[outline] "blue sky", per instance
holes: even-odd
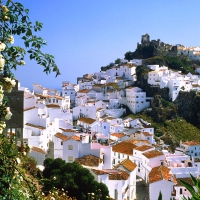
[[[60,76],[55,79],[55,74],[47,75],[43,73],[43,68],[39,66],[33,61],[26,60],[26,66],[20,66],[15,73],[15,77],[20,81],[21,85],[32,89],[32,83],[38,83],[45,87],[52,88],[61,89],[62,81],[69,81],[76,84],[76,78],[84,74],[89,73],[99,72],[101,67],[113,62],[118,58],[124,58],[124,54],[128,51],[134,51],[136,47],[137,43],[141,41],[141,35],[148,33],[151,39],[160,39],[164,42],[170,44],[182,44],[186,46],[200,46],[199,36],[200,34],[200,28],[198,24],[199,18],[199,14],[200,0],[189,1],[177,0],[56,0],[17,0],[30,10],[30,19],[34,22],[37,20],[43,23],[43,30],[38,34],[47,41],[48,45],[44,47],[43,51],[54,55],[57,64],[61,72]]]

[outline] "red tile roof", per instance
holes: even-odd
[[[31,151],[34,151],[38,153],[46,154],[45,151],[40,148],[32,146],[31,149]]]
[[[103,175],[108,174],[108,172],[101,170],[92,169],[93,172],[97,175]]]
[[[33,107],[30,107],[23,110],[26,111],[36,108],[34,105]]]
[[[130,176],[128,172],[121,170],[117,173],[109,173],[109,180],[127,180],[129,177]]]
[[[152,168],[152,169],[149,174],[149,182],[150,184],[158,181],[164,180],[169,181],[171,176],[170,171],[170,169],[164,166],[157,166],[159,167]]]
[[[153,135],[148,132],[140,132],[145,136],[151,136]]]
[[[125,137],[123,136],[127,136],[123,133],[113,133],[111,134],[110,135],[110,136],[114,136],[120,138]]]
[[[76,157],[75,162],[78,162],[79,164],[92,167],[99,166],[99,164],[103,162],[103,159],[100,158],[92,155],[88,155],[86,156],[85,156],[81,158],[77,158]]]
[[[135,150],[142,151],[142,152],[153,148],[155,147],[147,145],[141,145],[143,146],[139,146],[135,148]]]
[[[45,127],[32,124],[28,123],[24,124],[26,125],[34,128],[42,129],[41,130],[47,129]]]
[[[65,141],[69,139],[70,138],[61,133],[56,133],[54,136],[62,140],[63,141]]]
[[[200,142],[196,141],[185,141],[187,142],[182,142],[182,144],[189,146],[200,146]]]
[[[56,104],[49,104],[45,106],[48,108],[60,108],[60,106]]]
[[[82,89],[84,90],[80,90],[76,93],[87,93],[91,90],[87,89]]]
[[[133,155],[133,150],[136,146],[136,145],[129,143],[122,141],[124,142],[121,142],[113,146],[112,147],[112,151],[115,152],[121,153],[129,155]]]
[[[79,118],[78,121],[83,122],[89,124],[91,124],[96,121],[97,120],[95,120],[91,118],[81,117],[83,118]]]
[[[122,161],[122,162],[115,166],[115,170],[116,169],[121,166],[122,166],[126,169],[131,172],[132,171],[137,167],[137,165],[129,159],[126,159]]]
[[[164,155],[161,151],[155,150],[151,151],[149,151],[145,153],[142,154],[147,158],[152,158],[162,156]]]

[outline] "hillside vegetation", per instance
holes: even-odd
[[[172,150],[179,144],[180,140],[184,141],[191,140],[195,140],[200,142],[200,129],[188,122],[183,118],[178,117],[174,119],[168,120],[167,120],[164,122],[155,122],[152,117],[147,114],[149,113],[143,112],[142,113],[134,114],[129,114],[126,116],[125,117],[141,118],[149,122],[154,128],[155,133],[155,138],[158,143],[159,143],[160,139],[164,141],[166,143],[164,144],[170,145]]]

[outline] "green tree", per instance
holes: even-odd
[[[121,60],[122,59],[118,58],[115,60],[115,64],[120,64]]]
[[[47,192],[55,187],[59,189],[63,189],[67,191],[69,195],[77,198],[78,199],[83,199],[81,200],[87,199],[88,195],[88,193],[93,193],[100,196],[98,197],[101,199],[106,199],[106,196],[109,196],[107,187],[103,184],[96,181],[95,181],[93,176],[89,171],[89,170],[84,168],[79,164],[75,162],[71,163],[67,163],[58,157],[57,159],[46,159],[44,162],[44,169],[43,174],[44,180],[43,178],[44,187],[42,191]],[[100,193],[98,192],[101,191]]]
[[[160,190],[158,200],[162,200],[162,194]]]

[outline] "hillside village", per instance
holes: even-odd
[[[15,101],[10,103],[11,111],[21,116],[23,120],[17,124],[12,125],[12,119],[7,134],[15,134],[19,146],[30,146],[30,151],[29,156],[34,157],[42,171],[43,163],[46,157],[61,158],[67,162],[77,162],[89,169],[97,181],[105,184],[108,188],[110,196],[114,199],[121,200],[133,200],[137,198],[136,182],[143,180],[148,189],[148,195],[145,199],[156,200],[161,190],[164,200],[175,199],[181,199],[184,197],[191,197],[190,193],[185,189],[180,180],[189,181],[191,174],[198,178],[200,171],[200,143],[195,141],[180,142],[180,146],[173,153],[166,149],[161,149],[154,139],[154,127],[147,121],[141,118],[124,118],[128,108],[134,115],[146,109],[151,109],[151,105],[153,101],[153,97],[149,96],[140,88],[134,85],[137,80],[136,71],[137,66],[142,65],[142,59],[137,59],[129,60],[121,59],[119,64],[115,64],[113,67],[100,72],[89,73],[77,78],[77,84],[73,84],[67,81],[62,81],[62,93],[58,90],[45,88],[38,84],[33,84],[33,89],[32,91],[25,87],[21,87],[19,82],[11,94],[11,99],[16,98],[21,106],[16,109]],[[192,90],[196,92],[200,92],[200,75],[186,74],[182,74],[181,71],[174,71],[165,66],[153,65],[146,65],[151,70],[148,74],[148,85],[155,86],[161,88],[169,87],[169,93],[170,101],[175,101],[180,91],[188,92]],[[179,50],[184,53],[182,46],[177,48]],[[199,68],[195,71],[200,72]],[[22,101],[19,101],[19,95]]]

